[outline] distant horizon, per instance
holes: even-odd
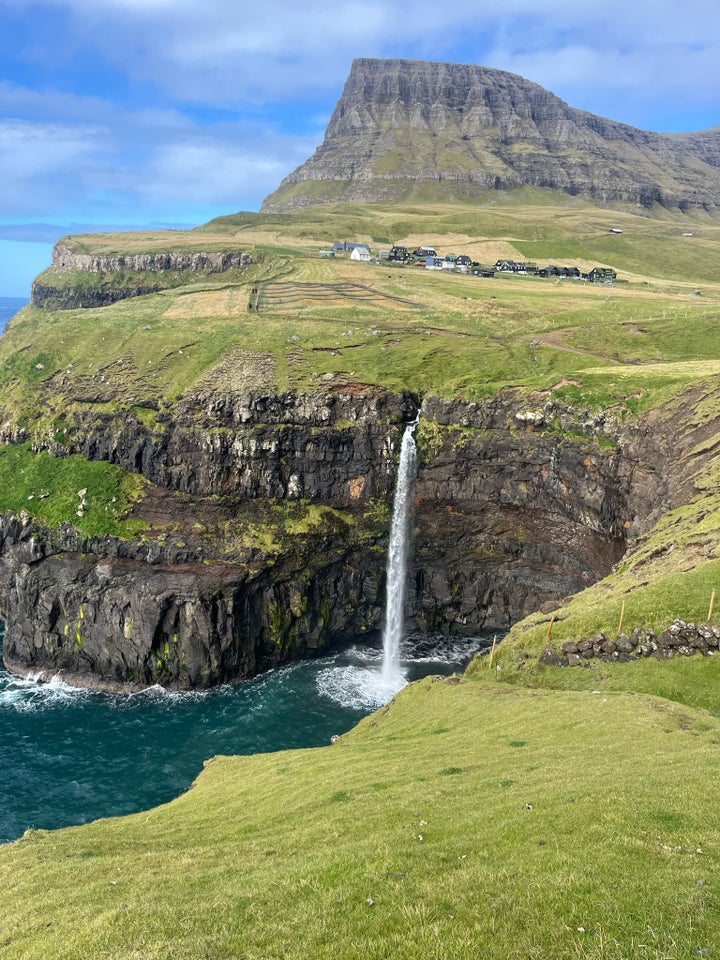
[[[8,321],[21,309],[29,303],[29,297],[11,297],[0,295],[0,334],[1,336]]]
[[[36,0],[31,4],[0,0],[2,75],[0,97],[0,290],[27,296],[33,278],[50,264],[52,243],[79,224],[106,230],[129,224],[139,227],[200,225],[217,216],[258,210],[263,199],[319,146],[354,59],[393,59],[472,64],[516,74],[549,90],[573,107],[647,131],[670,133],[715,129],[720,123],[720,10],[709,0],[685,0],[681,18],[671,0],[638,0],[632,5],[613,0],[589,11],[568,0],[555,0],[548,11],[539,9],[536,0],[522,0],[473,16],[460,5],[439,12],[430,0],[417,0],[411,12],[376,0],[337,0],[331,11],[320,0],[236,8],[217,0],[182,0],[168,17],[167,0],[114,0],[90,6],[86,0]],[[32,228],[45,225],[44,236]]]
[[[4,303],[11,302],[13,303],[18,302],[28,303],[30,300],[30,296],[26,297],[22,296],[18,297],[12,296],[7,296],[3,294],[0,294],[0,308]]]

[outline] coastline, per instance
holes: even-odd
[[[34,670],[26,666],[3,657],[3,664],[6,670],[18,678],[34,682],[41,686],[51,684],[54,680],[75,688],[98,692],[121,694],[134,694],[153,688],[161,687],[168,692],[175,692],[175,688],[165,687],[161,684],[146,684],[108,680],[104,680],[95,676],[69,671],[62,669],[56,671],[48,670]]]

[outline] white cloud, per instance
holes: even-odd
[[[595,108],[597,91],[604,89],[605,114],[613,116],[614,104],[626,97],[625,108],[665,95],[678,103],[694,100],[711,110],[720,93],[720,9],[715,0],[685,0],[680,11],[676,0],[608,0],[600,5],[577,4],[576,0],[508,0],[481,11],[470,11],[465,3],[438,8],[436,0],[418,0],[410,6],[379,0],[304,0],[276,0],[271,4],[236,4],[218,0],[46,0],[71,17],[75,34],[92,44],[92,50],[135,81],[150,83],[175,99],[229,108],[322,96],[336,98],[355,56],[401,56],[474,62],[514,71],[558,92],[574,106]],[[16,0],[0,0],[0,6],[18,4]]]
[[[8,79],[0,83],[0,216],[74,216],[94,219],[207,219],[204,208],[211,205],[217,212],[256,207],[289,171],[311,155],[355,57],[401,57],[478,63],[515,72],[545,86],[574,106],[640,126],[667,130],[672,115],[675,130],[692,109],[719,124],[720,82],[720,10],[715,0],[686,0],[679,15],[676,0],[609,0],[593,8],[565,0],[509,0],[478,12],[458,3],[439,9],[436,0],[418,0],[410,6],[379,0],[311,0],[250,5],[213,0],[44,0],[54,8],[53,31],[46,31],[40,3],[29,5],[26,0],[0,0],[0,11],[22,12],[33,6],[32,45],[20,52],[29,67],[36,61],[46,89],[31,89]],[[96,86],[95,71],[107,70]]]
[[[228,212],[248,205],[257,206],[262,198],[273,190],[287,173],[305,159],[315,146],[301,139],[290,141],[269,136],[232,138],[227,140],[199,136],[166,144],[160,144],[154,149],[144,170],[138,193],[149,202],[165,199],[168,205],[182,198],[195,204],[224,205]]]
[[[29,214],[43,212],[59,191],[65,204],[75,201],[83,194],[82,180],[89,167],[100,162],[105,138],[103,129],[89,126],[30,122],[11,119],[0,119],[0,182],[4,185],[0,197],[0,215],[5,216],[23,213]],[[77,169],[78,180],[67,174]]]
[[[55,171],[65,168],[90,150],[94,152],[103,135],[103,129],[88,127],[73,127],[56,124],[41,124],[5,119],[0,121],[0,177],[10,175],[19,168],[28,176],[50,175]]]
[[[507,47],[494,49],[490,55],[498,67],[534,80],[563,98],[572,106],[579,106],[598,114],[644,128],[664,130],[692,130],[692,111],[708,114],[708,126],[720,123],[717,105],[720,100],[720,74],[717,67],[720,49],[692,50],[668,44],[639,49],[612,47],[608,48],[572,45],[557,49],[544,48],[517,52]]]
[[[75,119],[56,122],[0,118],[0,181],[5,187],[0,193],[0,216],[80,216],[95,219],[148,217],[203,221],[205,207],[214,207],[214,213],[256,207],[287,173],[304,160],[316,146],[316,139],[283,135],[256,121],[203,124],[172,110],[124,110],[108,102],[66,98],[62,102],[68,113],[74,107]],[[13,88],[11,100],[32,110],[38,106],[31,93]],[[104,115],[105,125],[88,123],[82,118],[86,108],[89,116]]]

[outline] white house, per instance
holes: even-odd
[[[371,255],[369,249],[363,246],[355,246],[352,250],[350,256],[351,260],[367,262],[371,261]]]

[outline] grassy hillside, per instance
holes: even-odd
[[[684,495],[604,581],[514,626],[490,661],[478,658],[465,678],[417,684],[330,748],[245,758],[216,758],[188,794],[155,811],[55,833],[33,832],[0,851],[0,879],[4,893],[0,945],[8,958],[312,958],[478,958],[629,960],[713,956],[719,941],[720,838],[715,810],[720,734],[720,656],[555,668],[538,662],[546,646],[604,631],[609,637],[638,627],[662,629],[674,618],[706,620],[713,589],[720,591],[720,504],[716,422],[720,413],[720,225],[707,221],[602,209],[526,190],[494,203],[319,208],[288,215],[236,214],[186,234],[110,235],[70,239],[78,252],[105,253],[244,249],[263,257],[247,274],[217,275],[103,308],[56,312],[25,308],[0,338],[0,424],[26,439],[26,446],[2,448],[0,510],[26,510],[53,524],[67,518],[89,531],[132,535],[144,492],[134,477],[69,457],[55,473],[47,455],[32,452],[50,438],[59,444],[77,412],[103,417],[125,412],[158,431],[186,392],[208,383],[310,392],[341,384],[368,384],[473,400],[511,389],[531,408],[553,397],[583,409],[607,409],[626,422],[655,408],[665,423],[708,428],[696,447],[683,453]],[[490,264],[500,257],[617,269],[613,287],[522,277],[485,279],[319,257],[319,251],[338,238],[369,242],[374,247],[425,243]],[[267,537],[331,520],[302,504],[284,516],[235,518],[232,536]],[[86,516],[77,519],[77,491],[91,490]]]
[[[188,794],[155,811],[54,833],[34,831],[0,851],[0,877],[4,893],[0,938],[6,958],[175,958],[388,958],[511,958],[631,960],[712,955],[717,943],[720,833],[714,813],[720,721],[709,714],[640,695],[513,690],[505,686],[429,679],[410,688],[332,747],[212,761]]]
[[[620,400],[639,391],[645,404],[699,375],[687,362],[710,363],[704,372],[713,374],[720,351],[715,331],[720,308],[720,280],[713,269],[720,249],[720,226],[695,226],[693,238],[681,237],[688,223],[599,210],[572,202],[566,208],[537,203],[519,207],[515,197],[504,205],[473,206],[341,208],[278,216],[243,214],[220,219],[191,233],[82,237],[70,242],[85,252],[144,252],[187,245],[187,249],[243,249],[262,256],[262,263],[243,274],[203,276],[189,284],[102,308],[51,313],[27,308],[0,340],[0,383],[5,409],[30,423],[43,416],[36,399],[43,393],[42,408],[61,395],[64,408],[90,393],[96,403],[171,404],[234,347],[273,358],[278,389],[312,389],[323,375],[425,392],[481,398],[508,384],[546,390],[563,378],[580,378],[584,395],[592,404]],[[375,250],[392,242],[435,245],[441,252],[468,253],[478,262],[493,263],[500,257],[579,265],[584,271],[597,264],[616,268],[620,282],[613,287],[521,277],[487,280],[351,262],[346,258],[320,260],[317,252],[336,238],[369,241]],[[260,317],[248,311],[253,289],[260,287]],[[608,234],[614,224],[622,224],[623,235]],[[309,283],[322,285],[308,297]]]
[[[337,207],[284,215],[234,214],[191,232],[86,236],[63,241],[80,251],[98,253],[240,247],[261,255],[261,262],[244,273],[195,278],[194,283],[101,308],[53,312],[26,307],[0,338],[0,405],[3,422],[38,447],[48,438],[60,445],[76,415],[106,417],[127,410],[149,429],[161,430],[163,418],[187,392],[212,381],[238,390],[255,382],[279,391],[311,392],[331,384],[375,384],[397,390],[481,399],[506,388],[525,396],[530,407],[552,398],[586,409],[611,409],[614,417],[630,418],[659,405],[698,406],[698,422],[712,422],[717,415],[720,380],[720,277],[705,278],[720,257],[720,226],[710,223],[689,225],[662,211],[655,217],[601,209],[527,190],[487,205]],[[632,566],[562,608],[553,627],[553,641],[611,628],[626,597],[628,622],[663,628],[673,615],[697,618],[714,578],[715,536],[720,520],[712,470],[699,483],[694,503],[677,516],[687,542],[671,528],[676,548],[671,569],[660,569],[656,555],[669,547],[661,526],[647,545],[642,576]],[[609,288],[576,281],[497,275],[493,280],[352,261],[345,254],[328,261],[317,253],[338,237],[369,241],[375,250],[392,242],[433,244],[441,252],[467,253],[491,263],[499,256],[528,257],[544,262],[610,265],[618,271],[618,282]],[[506,650],[519,641],[523,655],[543,650],[547,617],[514,630]],[[2,465],[7,490],[25,491],[26,481],[7,457]],[[45,516],[51,500],[24,500],[26,510]],[[701,551],[692,545],[700,515],[707,534]],[[657,585],[658,603],[644,587],[649,577]],[[686,257],[680,271],[678,249],[703,253]],[[75,521],[74,503],[67,501],[64,519]],[[694,606],[680,599],[686,593],[704,598]],[[683,553],[687,569],[676,566]]]
[[[318,208],[286,215],[238,214],[218,219],[195,231],[85,236],[62,241],[79,252],[101,254],[239,248],[260,256],[260,262],[245,271],[194,277],[190,283],[95,309],[51,311],[28,307],[10,323],[0,341],[0,413],[4,428],[38,447],[49,441],[61,445],[76,416],[104,418],[126,410],[149,429],[162,430],[163,419],[186,393],[211,382],[239,390],[253,383],[280,391],[309,392],[343,384],[375,384],[395,390],[479,399],[509,388],[535,405],[550,397],[587,409],[607,409],[624,419],[665,403],[686,407],[688,392],[699,384],[707,397],[702,417],[715,418],[720,377],[720,280],[713,267],[720,259],[720,225],[674,218],[666,211],[610,211],[538,191],[524,190],[482,203]],[[612,266],[619,274],[614,286],[501,275],[488,279],[351,261],[345,254],[329,261],[318,254],[337,238],[369,241],[374,250],[394,242],[411,247],[423,243],[492,264],[500,256],[564,264]],[[617,597],[627,590],[640,597],[624,571],[602,588],[611,606],[590,599],[588,617],[567,606],[554,629],[557,639],[613,621]],[[716,530],[718,514],[709,474],[695,508],[709,530]],[[2,466],[6,490],[26,491],[25,466],[6,457]],[[534,652],[544,636],[542,622],[522,640]],[[681,603],[660,605],[648,620],[657,623],[671,610],[685,610]],[[50,501],[25,500],[25,509],[45,517]],[[70,500],[64,518],[53,512],[53,522],[76,519]],[[716,558],[710,546],[691,568]],[[688,511],[678,519],[690,531],[696,522]]]
[[[145,483],[140,475],[130,475],[121,469],[103,462],[90,462],[79,456],[56,458],[46,452],[36,453],[26,444],[0,447],[0,474],[5,481],[0,490],[0,512],[29,513],[51,525],[57,525],[70,519],[77,528],[89,534],[112,534],[127,537],[137,533],[140,525],[126,518],[133,504],[143,497]]]

